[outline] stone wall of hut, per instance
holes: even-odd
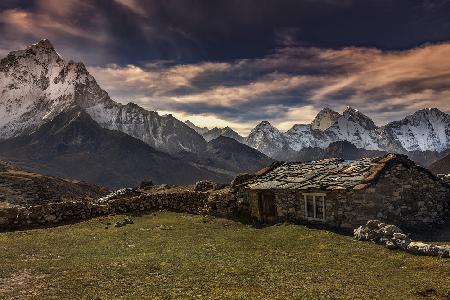
[[[442,223],[445,219],[449,217],[450,199],[450,186],[440,179],[431,175],[424,171],[419,167],[406,167],[401,164],[397,164],[385,172],[372,186],[352,193],[349,198],[355,209],[361,211],[361,215],[371,216],[391,224],[400,225],[404,228],[411,227],[421,227],[437,223]],[[360,217],[357,221],[362,225],[363,221]]]

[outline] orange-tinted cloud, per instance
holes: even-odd
[[[291,125],[310,121],[321,107],[329,106],[341,111],[347,104],[356,107],[375,119],[380,124],[403,116],[423,107],[437,107],[445,111],[450,112],[450,44],[429,45],[405,51],[384,51],[368,48],[347,48],[336,50],[313,48],[284,48],[272,55],[258,59],[242,60],[225,63],[212,63],[161,66],[148,69],[136,66],[93,68],[92,71],[102,85],[114,95],[125,102],[130,99],[150,108],[176,112],[187,116],[195,114],[195,109],[189,109],[190,104],[199,109],[198,113],[245,124],[256,124],[255,113],[250,118],[248,110],[250,106],[254,111],[261,111],[261,118],[268,118],[283,129],[288,129]],[[250,78],[239,82],[239,77]],[[212,78],[216,78],[213,83],[207,84]],[[235,115],[226,111],[231,110]],[[208,115],[208,106],[211,111]]]
[[[136,14],[145,17],[147,17],[147,14],[145,10],[139,2],[138,0],[113,0],[116,2],[122,5]]]

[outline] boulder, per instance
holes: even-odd
[[[382,234],[387,237],[393,236],[393,234],[398,233],[403,233],[403,231],[401,229],[394,225],[385,225],[384,227],[380,228]]]
[[[392,241],[400,248],[404,250],[406,250],[408,246],[411,242],[411,240],[407,235],[400,233],[395,233],[394,232]]]
[[[398,248],[396,244],[395,243],[391,241],[387,241],[385,245],[386,247],[387,248],[393,250]]]

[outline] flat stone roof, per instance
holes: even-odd
[[[323,190],[356,189],[364,188],[369,183],[375,179],[385,167],[387,163],[406,160],[410,162],[406,157],[402,155],[389,154],[383,157],[367,158],[350,161],[334,158],[304,163],[285,163],[247,183],[248,188],[257,190],[274,189],[292,189],[307,190],[312,189]]]

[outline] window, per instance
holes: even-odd
[[[304,195],[305,207],[305,216],[307,219],[314,220],[319,220],[324,221],[325,219],[325,194],[321,193],[312,193],[308,194],[302,194]]]

